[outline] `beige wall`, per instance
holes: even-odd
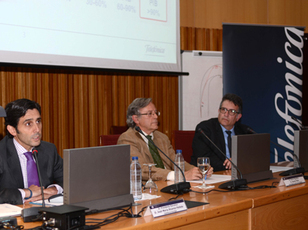
[[[239,23],[260,24],[281,25],[302,26],[306,26],[305,32],[308,32],[308,0],[180,0],[180,23],[181,27],[212,28],[222,29],[222,23]]]

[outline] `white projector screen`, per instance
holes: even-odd
[[[0,62],[4,63],[78,67],[109,69],[140,70],[150,71],[181,72],[180,54],[179,19],[179,1],[175,0],[25,0],[0,0]]]

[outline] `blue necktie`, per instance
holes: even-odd
[[[225,131],[228,135],[227,141],[228,143],[228,147],[230,155],[231,158],[231,131]]]

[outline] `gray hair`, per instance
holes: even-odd
[[[242,113],[243,103],[241,97],[237,96],[239,95],[229,93],[224,95],[220,104],[220,107],[218,108],[221,108],[223,102],[226,100],[233,102],[234,105],[239,107],[239,111],[237,112]]]
[[[143,108],[150,104],[152,102],[152,98],[136,98],[128,107],[127,111],[127,115],[126,118],[127,118],[126,122],[128,126],[134,128],[136,125],[132,118],[133,115],[138,115],[139,113],[139,109]]]

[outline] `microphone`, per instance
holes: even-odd
[[[233,167],[235,167],[240,176],[240,179],[237,179],[226,182],[218,186],[219,188],[223,189],[238,190],[238,189],[246,187],[247,183],[247,180],[243,178],[242,174],[238,167],[232,162],[230,158],[228,158],[224,152],[219,149],[217,145],[207,136],[201,128],[199,128],[198,131],[199,132],[208,140],[209,140],[216,149],[231,163]]]
[[[181,182],[174,184],[170,185],[161,189],[160,191],[166,193],[179,194],[183,194],[189,192],[191,187],[189,182],[186,182],[186,179],[184,173],[180,167],[172,160],[159,148],[157,146],[153,141],[154,140],[149,140],[158,150],[174,164],[180,171],[183,177],[184,181],[185,182]],[[146,136],[141,130],[139,126],[135,126],[135,130],[141,134],[146,137]]]
[[[286,176],[291,175],[298,174],[300,173],[304,175],[305,171],[306,170],[302,167],[301,166],[299,158],[297,155],[285,148],[276,143],[271,141],[271,143],[272,143],[285,150],[286,151],[288,151],[293,157],[294,158],[297,160],[298,164],[299,167],[288,170],[280,173],[279,175],[282,176]]]
[[[247,127],[246,131],[248,132],[246,133],[252,134],[256,134],[256,132],[252,129],[249,127]]]
[[[287,151],[292,154],[292,155],[298,162],[299,166],[298,168],[294,168],[283,172],[278,175],[282,176],[286,176],[296,174],[302,173],[303,174],[305,173],[305,169],[302,167],[301,166],[298,156],[292,152],[278,144],[272,141],[269,141],[273,144]],[[256,134],[256,132],[250,128],[248,126],[247,131],[253,134]],[[293,120],[297,119],[294,117],[292,117]]]
[[[38,151],[35,149],[33,149],[32,153],[35,159],[37,166],[37,170],[39,178],[40,187],[41,189],[42,203],[42,207],[45,207],[44,194],[43,190],[43,186],[40,172],[39,168],[39,164],[38,157],[37,158]]]
[[[308,127],[307,126],[303,126],[301,121],[293,116],[290,117],[299,124],[301,130],[303,130],[308,129]]]
[[[41,207],[30,207],[32,208],[23,209],[22,212],[23,221],[26,222],[41,221],[43,216],[39,215],[39,210],[41,210]],[[41,190],[42,200],[42,207],[45,207],[44,194],[43,190],[43,186],[41,178],[41,174],[40,174],[38,158],[37,156],[38,152],[36,149],[33,149],[32,154],[36,162],[38,175],[39,179],[40,186]]]

